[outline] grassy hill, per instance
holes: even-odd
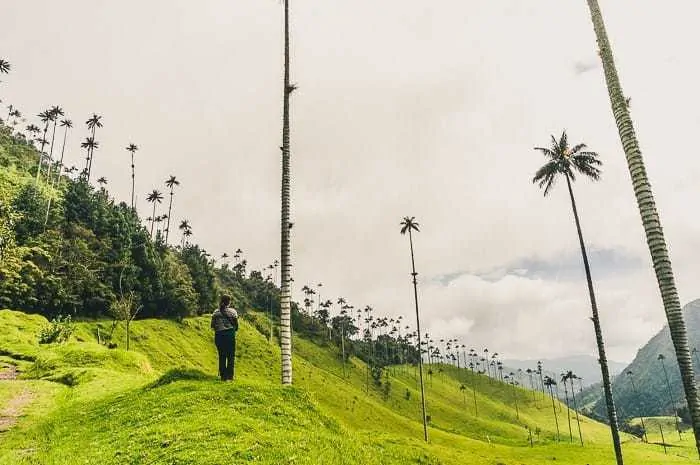
[[[686,405],[680,373],[667,324],[640,349],[631,364],[625,368],[623,372],[613,380],[613,390],[620,417],[627,418],[642,416],[672,415],[673,407],[662,365],[658,358],[659,354],[663,355],[673,399],[677,408]],[[695,300],[684,306],[683,311],[691,350],[696,346],[700,351],[700,300]],[[594,386],[588,390],[586,398],[597,415],[605,416],[605,407],[601,386]],[[693,354],[693,362],[697,364],[700,360],[700,354]],[[696,374],[700,367],[695,365]],[[632,375],[626,373],[631,371]]]
[[[364,365],[353,359],[344,377],[342,364],[334,349],[295,338],[295,387],[285,388],[278,384],[279,351],[254,328],[264,323],[264,315],[252,313],[242,323],[238,338],[237,381],[224,384],[213,377],[216,359],[206,318],[185,319],[182,323],[163,320],[143,320],[133,323],[132,352],[97,345],[97,328],[106,331],[110,322],[79,322],[71,342],[63,345],[38,345],[36,335],[46,322],[43,317],[5,310],[0,312],[0,362],[17,365],[23,372],[20,380],[0,382],[0,414],[19,398],[25,399],[16,425],[0,435],[0,464],[217,464],[221,463],[376,464],[442,464],[513,465],[550,463],[571,464],[608,464],[613,460],[607,427],[588,419],[581,419],[585,447],[569,443],[566,408],[558,404],[562,441],[557,444],[551,401],[529,391],[518,389],[449,367],[431,367],[434,373],[427,381],[428,410],[431,417],[430,444],[424,444],[419,419],[419,393],[413,367],[393,367],[388,378],[391,386],[388,393],[368,384]],[[667,456],[659,445],[647,445],[625,436],[623,450],[630,463],[660,464],[689,462],[693,456],[692,443],[676,443]],[[526,425],[533,430],[534,447],[530,447]],[[475,389],[478,415],[474,413],[472,385]],[[121,328],[117,328],[115,339],[122,340]],[[579,434],[572,418],[573,438]],[[517,399],[519,419],[514,408]]]

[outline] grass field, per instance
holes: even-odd
[[[570,440],[566,406],[556,403],[561,438],[558,442],[550,398],[447,367],[431,367],[433,374],[427,381],[428,412],[431,417],[430,444],[423,443],[420,419],[420,396],[414,367],[392,367],[389,375],[391,388],[388,394],[368,383],[364,364],[352,359],[345,377],[336,349],[301,339],[294,339],[294,387],[279,386],[279,350],[254,328],[265,324],[263,314],[251,315],[252,324],[243,320],[238,337],[236,382],[223,384],[214,377],[216,360],[207,318],[195,318],[179,323],[161,320],[144,320],[133,323],[132,350],[108,349],[97,343],[98,326],[102,335],[109,330],[110,322],[79,322],[72,341],[64,345],[38,346],[36,337],[45,319],[3,309],[0,313],[0,362],[17,364],[24,373],[21,380],[0,382],[0,412],[21,396],[24,401],[16,425],[0,435],[0,464],[210,464],[233,463],[288,464],[432,464],[523,465],[550,463],[599,465],[614,463],[608,427],[581,417],[581,430],[585,445],[581,448],[572,411],[572,444]],[[668,455],[659,444],[645,444],[630,436],[624,436],[623,451],[628,464],[691,463],[696,458],[691,435],[687,432],[680,443],[676,435],[667,434]],[[122,328],[116,328],[115,339],[123,340]],[[527,426],[533,433],[533,447],[529,443]],[[475,394],[478,414],[474,409]]]

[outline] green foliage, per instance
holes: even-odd
[[[74,325],[70,315],[64,316],[60,315],[51,320],[51,322],[42,328],[39,334],[39,344],[62,343],[67,342],[70,338],[74,331]]]

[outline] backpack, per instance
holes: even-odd
[[[220,310],[220,313],[225,316],[232,325],[233,327],[234,332],[237,332],[239,328],[238,322],[238,318],[237,317],[232,319],[227,312],[224,311],[227,309],[224,309]]]

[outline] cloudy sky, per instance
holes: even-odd
[[[595,185],[581,181],[575,187],[593,268],[610,358],[626,361],[665,321],[623,155],[610,109],[586,2],[553,0],[441,1],[396,0],[297,0],[292,3],[294,96],[292,113],[293,243],[295,287],[322,282],[322,298],[343,296],[356,306],[372,305],[379,314],[411,316],[412,303],[408,241],[398,233],[402,216],[415,216],[422,226],[416,244],[423,322],[427,330],[442,337],[458,337],[468,346],[492,348],[510,359],[596,353],[589,306],[570,204],[560,184],[546,200],[530,180],[543,159],[531,148],[549,143],[549,135],[567,129],[573,142],[584,141],[604,160],[604,178]],[[0,98],[32,116],[50,105],[61,105],[77,124],[69,139],[69,164],[81,165],[80,141],[88,134],[83,124],[93,111],[104,116],[92,172],[108,178],[113,195],[125,201],[131,189],[127,143],[137,143],[137,193],[141,215],[148,216],[145,194],[174,173],[181,181],[172,216],[191,220],[196,240],[217,256],[240,247],[254,268],[265,266],[278,257],[282,66],[282,7],[279,0],[216,0],[186,1],[30,0],[0,3],[0,56],[14,65],[0,86]],[[669,244],[683,303],[700,296],[699,278],[700,215],[696,214],[700,160],[691,137],[700,128],[697,53],[699,4],[690,0],[621,0],[602,2],[625,93],[632,97],[631,106]]]

